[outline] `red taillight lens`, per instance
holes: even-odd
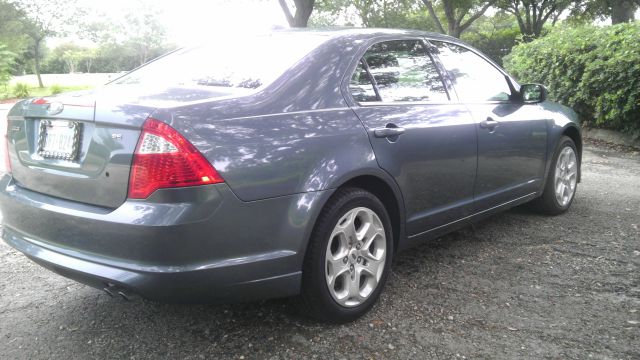
[[[2,129],[0,132],[0,149],[3,153],[4,165],[2,169],[0,169],[0,173],[4,172],[9,173],[12,171],[9,156],[9,151],[8,128],[8,121],[5,117],[0,123],[0,129]]]
[[[225,182],[214,168],[198,150],[173,128],[163,122],[150,118],[145,121],[135,152],[129,183],[128,198],[143,199],[149,197],[155,190],[163,188],[171,188],[219,183]]]

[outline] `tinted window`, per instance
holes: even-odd
[[[437,48],[436,52],[447,71],[454,84],[456,91],[461,101],[475,102],[478,101],[502,101],[509,100],[510,91],[504,75],[491,64],[484,59],[473,52],[463,47],[448,43],[432,41],[432,44]]]
[[[366,71],[361,61],[359,63],[352,77],[349,85],[350,91],[355,101],[359,102],[378,101],[374,88]]]
[[[441,79],[431,59],[427,54],[423,42],[418,40],[398,40],[379,43],[374,45],[365,53],[364,57],[374,78],[382,100],[386,102],[419,101],[448,101],[448,97]]]

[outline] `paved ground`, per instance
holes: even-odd
[[[640,359],[640,155],[591,145],[586,151],[583,180],[571,212],[559,217],[541,217],[520,207],[482,222],[473,229],[466,229],[399,255],[394,263],[392,276],[379,304],[364,319],[348,325],[330,326],[313,322],[297,314],[290,299],[240,305],[187,307],[143,302],[129,303],[108,298],[100,292],[57,276],[35,265],[5,245],[0,245],[0,359],[62,358],[66,359],[109,358],[335,358],[339,359],[404,358],[634,359]]]

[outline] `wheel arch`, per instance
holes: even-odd
[[[386,209],[391,220],[394,242],[394,252],[401,248],[404,243],[402,240],[404,233],[404,207],[401,194],[399,198],[394,188],[381,178],[373,175],[359,175],[348,180],[341,184],[338,188],[356,187],[367,191],[375,195],[382,202]]]
[[[330,188],[334,193],[327,198],[319,205],[313,220],[313,224],[307,234],[306,240],[303,251],[305,255],[309,247],[309,242],[316,227],[321,213],[329,202],[335,195],[335,191],[341,188],[350,187],[354,187],[361,188],[370,192],[377,196],[383,203],[389,214],[391,220],[394,239],[394,251],[403,250],[407,244],[405,233],[405,210],[403,198],[400,190],[393,178],[381,169],[365,169],[342,177],[334,182]]]

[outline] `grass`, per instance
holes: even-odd
[[[60,93],[73,91],[84,90],[93,88],[93,86],[87,85],[81,85],[67,86],[54,84],[54,85],[42,88],[35,86],[31,86],[27,85],[28,96],[24,96],[20,97],[15,94],[16,88],[14,84],[14,86],[0,87],[0,100],[4,100],[6,101],[13,100],[19,100],[23,98],[34,97],[40,97],[54,95]]]

